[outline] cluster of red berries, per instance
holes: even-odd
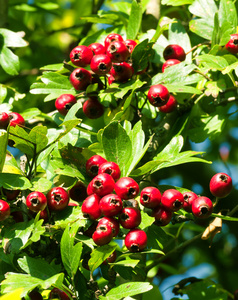
[[[25,121],[24,119],[19,113],[15,112],[5,113],[7,112],[3,112],[1,113],[0,114],[0,129],[4,129],[6,130],[8,126],[9,125],[13,127],[17,126],[16,125],[20,126],[24,126],[25,125]]]

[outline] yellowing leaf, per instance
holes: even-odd
[[[7,294],[1,297],[0,296],[0,300],[19,300],[23,299],[21,297],[21,293],[24,291],[22,290],[24,289],[20,288],[18,289],[13,292]]]

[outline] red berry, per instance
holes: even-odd
[[[164,85],[158,84],[156,85],[151,86],[148,92],[148,94],[147,96],[149,101],[153,106],[158,107],[165,105],[168,102],[170,95],[168,90]]]
[[[140,203],[144,206],[148,208],[154,208],[160,205],[161,201],[161,195],[160,190],[154,187],[146,187],[141,191],[140,198]]]
[[[174,65],[179,64],[181,61],[177,59],[170,59],[166,60],[164,64],[162,66],[162,72],[164,72],[166,68],[167,68]]]
[[[123,38],[120,34],[114,33],[112,33],[108,35],[105,39],[104,43],[106,50],[110,44],[115,41],[119,41],[123,42]]]
[[[129,177],[121,177],[115,184],[115,191],[118,196],[125,200],[135,198],[139,193],[139,186],[135,180]]]
[[[96,177],[94,176],[98,175],[98,171],[100,166],[101,165],[106,162],[108,161],[101,156],[99,155],[93,155],[92,157],[87,160],[86,165],[86,170],[87,174],[91,177]]]
[[[154,209],[152,215],[155,219],[155,225],[160,226],[165,226],[169,224],[172,218],[173,212],[169,210],[164,207],[158,207]]]
[[[101,246],[107,244],[112,240],[113,236],[112,230],[111,226],[107,225],[103,224],[105,225],[98,225],[95,231],[92,236],[92,238],[96,245]]]
[[[230,36],[230,40],[229,41],[225,46],[228,51],[233,54],[237,54],[238,52],[238,34],[233,34]]]
[[[45,210],[40,211],[40,217],[39,218],[44,220],[44,222],[47,222],[49,218],[49,214],[47,209],[43,209]]]
[[[109,75],[108,78],[108,84],[110,85],[115,82],[116,82],[115,78],[111,75]]]
[[[177,101],[173,95],[170,95],[168,102],[166,104],[159,107],[159,111],[160,111],[164,113],[170,113],[174,111],[176,109],[177,105]]]
[[[93,190],[92,189],[92,182],[91,180],[87,187],[87,194],[88,196],[94,194]]]
[[[87,70],[83,68],[77,68],[71,73],[69,78],[71,83],[75,89],[80,91],[81,90],[86,90],[87,86],[92,82],[92,77],[91,73]]]
[[[73,95],[69,94],[63,94],[57,98],[55,102],[55,106],[59,113],[65,116],[69,110],[73,105],[77,103],[77,101],[75,97]]]
[[[80,46],[76,46],[70,53],[70,59],[71,61],[75,66],[84,67],[90,64],[91,60],[93,56],[93,54],[92,50],[88,47],[83,45],[78,45]]]
[[[5,112],[1,112],[3,113],[0,113],[0,129],[7,129],[8,125],[9,125],[10,119],[9,115]]]
[[[42,296],[38,291],[34,290],[30,292],[28,296],[29,296],[31,300],[43,300],[43,297]]]
[[[118,164],[117,164],[113,162],[106,162],[100,165],[98,170],[98,174],[105,173],[109,174],[110,175],[111,175],[114,180],[115,181],[116,181],[120,178],[121,172],[119,167]]]
[[[213,209],[213,205],[212,201],[208,198],[203,196],[201,196],[197,198],[192,202],[192,212],[195,217],[200,218],[208,218],[212,213]]]
[[[137,44],[137,42],[133,40],[129,39],[125,40],[124,42],[128,49],[131,54]]]
[[[128,229],[132,229],[139,226],[141,222],[141,214],[139,209],[131,207],[126,207],[124,208],[123,208],[120,215],[119,216],[119,221],[122,227]]]
[[[96,119],[102,116],[104,112],[104,106],[96,99],[98,98],[89,98],[84,102],[83,107],[83,111],[87,118],[88,117],[90,119]]]
[[[54,187],[48,192],[46,197],[47,199],[47,203],[49,210],[54,211],[60,211],[64,209],[68,206],[69,200],[69,196],[67,192],[64,188],[60,187]]]
[[[106,52],[106,49],[102,44],[98,43],[93,43],[89,45],[88,48],[91,49],[94,55],[103,54],[107,53]]]
[[[181,193],[175,189],[167,189],[163,194],[161,198],[161,204],[167,209],[171,211],[178,211],[183,206],[184,200],[182,193]]]
[[[232,189],[232,180],[230,176],[224,173],[217,173],[211,178],[210,183],[210,190],[213,196],[220,198],[223,198],[229,195]]]
[[[25,121],[24,119],[19,113],[15,112],[10,112],[9,115],[10,120],[9,125],[13,127],[17,126],[16,125],[20,126],[24,126],[25,125]]]
[[[108,217],[112,217],[118,215],[121,211],[123,207],[123,204],[121,199],[118,195],[114,194],[106,194],[100,201],[99,206],[101,211],[104,216]]]
[[[79,202],[81,202],[85,200],[87,196],[87,188],[85,184],[83,182],[79,181],[69,190],[69,195],[72,200]]]
[[[90,66],[90,67],[92,71],[98,75],[104,75],[108,73],[110,73],[109,72],[111,68],[112,64],[111,60],[109,56],[105,54],[100,54],[93,56],[93,57],[91,61]]]
[[[142,251],[146,248],[147,244],[147,236],[145,232],[145,231],[138,229],[131,229],[127,234],[125,238],[125,245],[129,251],[133,252],[137,252]]]
[[[3,189],[3,193],[6,197],[8,201],[15,200],[20,193],[20,190],[12,190],[4,189],[3,187],[2,191]]]
[[[117,258],[117,254],[115,250],[103,263],[104,264],[108,265],[106,264],[115,262],[116,258]]]
[[[43,210],[45,209],[47,205],[47,201],[46,197],[43,193],[36,191],[35,192],[31,192],[27,197],[26,200],[26,204],[29,209],[34,212],[38,212]]]
[[[116,237],[118,235],[120,228],[120,224],[118,220],[112,217],[104,217],[99,220],[98,225],[107,225],[111,226],[113,234],[113,237]]]
[[[112,67],[110,71],[111,76],[113,76],[114,80],[118,82],[125,82],[129,80],[129,79],[133,76],[134,72],[133,66],[126,62],[122,62],[120,63],[113,63]]]
[[[130,54],[130,53],[127,47],[124,43],[124,42],[119,41],[115,41],[111,43],[110,44],[106,50],[106,53],[110,58],[112,62],[121,62],[125,61],[129,58]]]
[[[180,61],[184,61],[186,57],[186,55],[184,49],[180,46],[176,44],[170,44],[165,48],[163,52],[163,56],[165,60],[172,59],[176,59]]]
[[[97,220],[101,215],[101,211],[99,207],[99,204],[100,198],[98,195],[94,194],[88,196],[84,201],[81,208],[83,215],[86,218],[88,218],[92,220]]]
[[[101,197],[102,197],[113,192],[115,184],[114,180],[113,179],[110,175],[106,173],[101,173],[103,174],[98,174],[97,176],[93,178],[90,184],[91,184],[91,189],[93,192],[94,193]]]
[[[70,300],[69,296],[63,291],[57,288],[53,288],[50,293],[49,295],[49,299],[53,299],[66,300]]]
[[[10,216],[10,208],[9,204],[5,201],[4,200],[0,200],[0,221],[4,221],[6,219]]]
[[[191,191],[192,192],[184,192],[183,195],[184,199],[183,208],[188,212],[192,212],[192,202],[198,197],[196,193],[195,195],[195,193]]]

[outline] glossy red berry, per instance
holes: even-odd
[[[219,198],[223,198],[229,195],[232,189],[232,180],[230,176],[225,173],[217,173],[211,178],[209,186],[211,191],[212,195]]]
[[[96,119],[102,116],[104,112],[104,106],[96,99],[98,98],[89,98],[84,102],[83,107],[83,111],[87,118],[88,117],[90,119]]]
[[[119,41],[123,42],[123,38],[120,34],[114,33],[112,33],[108,35],[107,36],[104,41],[105,48],[107,49],[110,44],[115,41]]]
[[[69,110],[73,105],[77,103],[77,101],[75,97],[73,95],[69,94],[63,94],[57,98],[55,102],[55,106],[57,110],[58,110],[60,114],[65,116]]]
[[[48,222],[49,218],[49,213],[47,209],[48,208],[45,209],[41,211],[40,212],[40,217],[39,218],[44,220],[44,222]]]
[[[179,210],[183,206],[184,200],[182,193],[181,193],[175,189],[167,189],[163,194],[161,198],[161,204],[167,209],[174,212]]]
[[[141,214],[140,210],[132,207],[126,207],[124,208],[123,208],[120,215],[119,216],[119,221],[122,227],[128,229],[132,229],[139,226],[141,222]]]
[[[179,64],[181,61],[177,59],[169,59],[165,61],[162,66],[162,72],[164,72],[166,68],[167,68],[174,65]]]
[[[87,187],[83,182],[79,181],[69,190],[69,195],[72,200],[79,202],[81,202],[85,200],[87,196]]]
[[[159,107],[159,111],[160,111],[164,113],[170,113],[174,111],[175,111],[175,110],[177,107],[177,102],[176,98],[172,95],[170,95],[168,102],[166,104]]]
[[[121,198],[118,195],[114,194],[108,194],[101,198],[99,205],[101,211],[104,216],[108,217],[112,217],[117,215],[122,211],[123,205]]]
[[[225,46],[228,51],[233,54],[237,54],[238,52],[238,34],[233,34],[230,36],[230,40],[229,41]]]
[[[115,41],[111,43],[106,50],[106,54],[108,55],[112,62],[121,62],[125,61],[129,58],[130,54],[130,53],[127,47],[124,43],[124,42],[119,41]]]
[[[1,112],[3,113],[0,113],[0,129],[7,129],[8,125],[9,125],[10,119],[9,115],[5,112]]]
[[[185,192],[183,193],[184,201],[183,206],[184,210],[186,210],[188,212],[192,212],[192,203],[198,196],[197,194],[191,191],[189,192]]]
[[[168,101],[170,96],[170,94],[168,90],[164,85],[158,84],[156,85],[152,85],[149,90],[147,96],[149,101],[153,106],[158,107],[165,105]]]
[[[176,59],[180,61],[184,61],[186,57],[186,55],[184,49],[180,46],[176,44],[170,44],[165,48],[163,52],[163,56],[165,60],[172,59]]]
[[[116,258],[117,258],[117,254],[115,250],[103,263],[104,264],[108,265],[106,264],[115,262]]]
[[[131,54],[137,44],[137,42],[133,40],[129,39],[125,40],[124,42],[128,49]]]
[[[207,218],[212,214],[213,208],[213,204],[211,200],[208,197],[202,196],[197,198],[192,202],[192,212],[195,217],[200,218]]]
[[[75,89],[80,91],[81,90],[86,90],[87,86],[92,83],[92,77],[91,73],[87,70],[83,68],[77,68],[71,73],[69,78],[72,85]]]
[[[15,200],[20,193],[20,190],[12,190],[4,189],[3,187],[2,191],[3,189],[3,193],[6,197],[8,201],[10,201]]]
[[[145,232],[145,231],[138,229],[131,229],[127,234],[125,238],[125,245],[129,251],[134,252],[138,252],[142,251],[146,248],[147,244],[147,236]]]
[[[140,198],[140,203],[144,206],[148,208],[154,208],[158,206],[160,206],[161,200],[161,195],[160,190],[154,187],[146,187],[141,191]]]
[[[106,159],[99,155],[94,155],[88,159],[86,163],[86,170],[87,174],[91,177],[96,177],[94,176],[98,175],[99,166],[108,161]]]
[[[80,46],[76,46],[70,53],[70,59],[72,63],[76,66],[81,67],[85,67],[90,64],[91,60],[93,56],[93,54],[92,50],[88,47],[84,45],[78,45]]]
[[[111,75],[109,75],[107,79],[108,79],[108,84],[110,85],[115,82],[116,82],[115,78]]]
[[[113,234],[111,226],[107,225],[103,224],[105,225],[98,225],[95,231],[92,236],[92,238],[96,245],[101,246],[107,244],[112,240],[113,236]]]
[[[118,235],[120,228],[120,224],[118,220],[113,217],[104,217],[99,220],[98,225],[107,225],[111,226],[113,234],[113,237],[116,237]]]
[[[93,43],[89,45],[88,48],[92,50],[90,51],[92,51],[94,55],[103,54],[107,53],[106,52],[106,49],[102,44],[98,43]]]
[[[101,197],[102,197],[113,192],[115,184],[115,183],[113,179],[109,174],[105,173],[100,173],[102,174],[99,174],[91,180],[91,188],[93,192],[94,193]]]
[[[115,190],[116,194],[124,200],[135,198],[139,193],[139,186],[137,182],[133,179],[129,177],[121,177],[115,184]]]
[[[47,203],[49,210],[54,211],[60,211],[64,209],[68,206],[69,201],[69,197],[68,193],[64,188],[60,187],[53,187],[47,194],[46,199],[47,197]]]
[[[4,200],[0,200],[0,221],[4,221],[6,219],[10,216],[10,208],[9,204],[5,201]]]
[[[53,288],[50,293],[49,295],[49,299],[51,300],[52,299],[67,300],[70,300],[69,296],[63,291],[57,288]]]
[[[90,66],[90,67],[92,71],[98,75],[104,75],[108,74],[111,68],[112,64],[112,62],[109,56],[105,54],[100,54],[93,56],[93,57],[91,61]]]
[[[155,219],[155,225],[160,226],[165,226],[169,224],[172,218],[173,212],[169,210],[164,207],[158,207],[154,209],[152,215]]]
[[[18,126],[16,125],[20,126],[24,126],[25,125],[25,121],[24,119],[19,113],[15,112],[11,112],[8,114],[10,119],[9,125],[13,127]]]
[[[131,64],[130,64],[126,62],[123,62],[119,63],[113,63],[112,67],[110,71],[111,76],[113,76],[114,80],[118,82],[125,82],[129,80],[133,75],[134,74],[134,70]]]
[[[109,174],[110,175],[111,175],[114,180],[115,181],[116,181],[120,178],[121,172],[119,167],[118,164],[117,164],[113,162],[106,162],[100,165],[98,170],[98,174],[105,173]]]
[[[47,201],[46,197],[43,193],[36,191],[34,191],[29,194],[26,199],[26,204],[28,208],[29,209],[34,212],[38,212],[41,211],[45,209],[47,205]]]
[[[88,218],[92,220],[97,220],[101,215],[101,211],[99,207],[100,198],[98,195],[94,194],[93,194],[89,196],[88,196],[84,201],[81,208],[83,215],[86,218]]]

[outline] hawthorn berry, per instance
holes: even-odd
[[[101,54],[105,54],[106,53],[106,49],[102,44],[98,43],[95,42],[95,43],[90,44],[88,47],[93,53],[95,55]]]
[[[29,296],[31,300],[43,300],[43,298],[41,294],[36,290],[32,290],[28,295]],[[25,299],[24,297],[23,299]]]
[[[179,210],[183,206],[184,200],[182,193],[181,193],[175,189],[167,189],[163,194],[161,198],[161,204],[167,209],[174,212]]]
[[[238,34],[231,34],[230,39],[226,45],[225,46],[228,51],[233,54],[237,54],[238,52]]]
[[[180,62],[185,60],[186,56],[186,54],[183,48],[180,46],[176,44],[170,44],[165,48],[163,52],[163,56],[165,60],[172,59],[176,59],[180,61]]]
[[[116,237],[118,235],[120,228],[120,224],[118,220],[113,217],[104,217],[99,220],[98,225],[107,225],[111,226],[113,234],[113,237]]]
[[[162,66],[162,71],[164,74],[165,69],[169,67],[180,63],[181,61],[177,59],[169,59],[165,61]]]
[[[49,213],[47,208],[45,208],[45,209],[40,211],[40,215],[39,218],[44,220],[44,222],[47,222],[49,219]]]
[[[78,181],[69,191],[69,197],[73,200],[79,202],[81,202],[85,200],[87,196],[87,188],[85,184],[81,181]]]
[[[19,126],[23,126],[25,125],[25,121],[24,119],[19,113],[15,112],[11,112],[7,115],[9,115],[10,122],[9,123],[10,126],[14,127],[18,125]]]
[[[15,200],[20,193],[20,190],[10,190],[3,188],[2,189],[3,193],[6,197],[8,201],[10,201]]]
[[[188,212],[192,212],[192,203],[198,196],[197,194],[191,191],[189,192],[184,192],[183,195],[184,199],[183,208]]]
[[[123,207],[123,204],[121,199],[118,195],[114,194],[108,194],[101,198],[99,205],[101,211],[104,216],[108,217],[112,217],[118,215],[121,211]]]
[[[154,208],[158,206],[160,206],[161,200],[161,195],[160,190],[154,187],[146,187],[141,191],[140,196],[140,203],[144,206],[148,208]]]
[[[76,46],[70,53],[70,59],[72,63],[76,66],[81,67],[85,67],[90,64],[91,60],[93,56],[93,54],[92,50],[88,47],[84,45],[78,45],[80,46]]]
[[[115,184],[115,191],[118,196],[122,199],[125,200],[135,198],[139,193],[139,186],[137,182],[133,179],[129,177],[121,177]]]
[[[122,227],[128,229],[132,229],[139,226],[141,222],[141,213],[139,209],[131,207],[126,207],[124,208],[123,208],[120,215],[119,216],[119,221]]]
[[[104,260],[103,264],[107,264],[106,265],[109,263],[111,263],[115,262],[116,258],[117,258],[117,254],[115,250],[106,260]]]
[[[69,110],[73,105],[77,103],[77,101],[75,97],[73,95],[69,94],[63,94],[57,98],[55,102],[55,106],[57,110],[58,110],[60,114],[65,116]]]
[[[84,102],[83,107],[83,111],[86,117],[88,117],[90,119],[96,119],[102,116],[104,112],[104,106],[98,101],[96,97],[92,97],[94,98],[89,98]]]
[[[134,70],[131,64],[130,64],[126,62],[122,62],[120,63],[113,63],[110,71],[110,75],[114,78],[115,81],[120,82],[125,82],[129,80],[133,75],[134,74]]]
[[[100,246],[108,244],[112,239],[113,238],[113,234],[111,226],[103,224],[99,225],[98,225],[94,233],[93,232],[92,238],[96,245]]]
[[[9,204],[5,201],[4,200],[0,200],[0,221],[4,221],[6,219],[10,216],[10,208]]]
[[[133,40],[129,39],[125,40],[124,42],[127,47],[129,51],[129,53],[133,53],[132,52],[137,44],[137,42]]]
[[[232,180],[230,176],[225,173],[217,173],[211,178],[209,186],[211,191],[212,195],[219,198],[223,198],[229,195],[232,189]]]
[[[106,173],[100,173],[102,174],[99,174],[95,177],[94,177],[90,183],[91,191],[99,196],[102,197],[113,192],[115,184],[113,177]]]
[[[130,53],[127,47],[124,42],[119,41],[115,41],[111,43],[110,44],[106,50],[106,54],[108,55],[112,62],[121,62],[125,61],[129,58],[130,54]]]
[[[173,212],[164,207],[158,207],[154,209],[152,215],[155,219],[155,225],[160,226],[165,226],[169,224],[172,218]]]
[[[47,203],[49,210],[54,211],[60,211],[65,209],[68,205],[69,201],[69,197],[68,193],[64,188],[60,187],[54,187],[47,193],[46,197],[47,199]]]
[[[63,291],[57,288],[53,288],[50,293],[49,295],[49,299],[51,300],[52,299],[67,300],[70,300],[69,296]]]
[[[160,107],[164,105],[168,102],[170,95],[169,91],[168,90],[164,85],[158,84],[156,85],[152,85],[149,90],[147,96],[148,99],[151,104],[156,107]]]
[[[115,41],[119,41],[123,42],[123,37],[119,34],[115,33],[111,33],[108,35],[107,36],[104,41],[105,48],[107,49],[110,44]]]
[[[71,73],[69,78],[72,85],[75,89],[80,91],[81,90],[86,90],[87,86],[92,83],[92,77],[91,73],[87,70],[83,68],[77,68]]]
[[[108,161],[106,159],[99,155],[93,155],[92,157],[87,160],[86,165],[86,170],[87,174],[91,177],[96,177],[94,176],[98,175],[99,166]]]
[[[81,209],[82,212],[84,217],[93,220],[97,220],[101,215],[101,211],[99,205],[100,199],[101,199],[98,195],[94,194],[93,194],[91,195],[90,195],[83,201]]]
[[[177,106],[177,102],[176,98],[172,95],[170,95],[168,102],[166,104],[159,107],[159,111],[163,112],[164,113],[169,113],[173,112],[176,108]]]
[[[100,54],[93,56],[93,57],[91,61],[90,66],[90,67],[92,71],[98,75],[104,75],[108,74],[111,68],[112,64],[112,62],[109,56],[105,54]]]
[[[47,201],[46,196],[42,193],[38,191],[34,191],[29,194],[26,199],[26,204],[28,208],[29,209],[34,212],[38,212],[43,210],[45,209],[47,205]]]
[[[125,245],[129,251],[134,252],[138,252],[142,251],[146,248],[147,244],[147,236],[145,232],[145,231],[138,229],[131,229],[127,234],[125,238]]]
[[[192,212],[195,217],[200,218],[207,218],[212,214],[213,208],[213,204],[211,200],[207,197],[203,196],[199,196],[201,197],[197,197],[192,203]]]
[[[0,129],[7,129],[8,125],[9,125],[10,119],[9,115],[5,112],[1,112],[3,113],[0,113]]]
[[[114,162],[105,162],[99,166],[98,173],[99,174],[103,173],[107,173],[107,174],[111,175],[115,182],[120,178],[121,172],[119,166]]]

